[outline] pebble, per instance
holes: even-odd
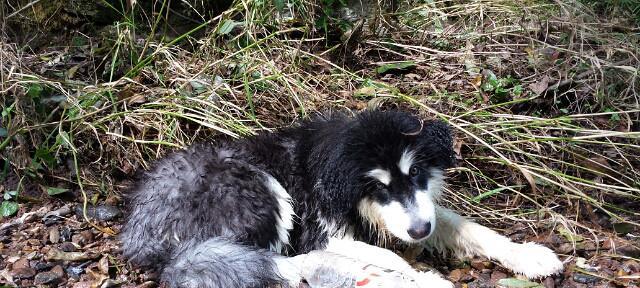
[[[573,280],[576,282],[586,284],[598,282],[599,278],[591,275],[588,275],[579,273],[575,273],[573,276]]]
[[[60,232],[62,242],[68,242],[71,240],[72,234],[71,230],[68,226],[63,226]]]
[[[29,260],[25,258],[21,258],[19,259],[13,263],[12,267],[15,271],[15,269],[28,268],[30,267],[29,262]]]
[[[57,273],[51,272],[42,272],[38,274],[37,274],[34,279],[34,284],[38,285],[49,284],[56,284],[60,282],[61,279],[62,281],[62,276],[58,275]]]
[[[62,266],[58,265],[56,265],[56,266],[52,268],[50,272],[53,273],[62,278],[64,275],[65,274],[63,269]]]
[[[92,243],[94,241],[94,237],[93,233],[89,230],[85,230],[81,232],[80,233],[80,234],[83,238],[85,241],[85,243]]]
[[[47,270],[53,267],[54,265],[53,263],[47,262],[37,262],[34,266],[35,269],[40,272],[46,270]]]
[[[84,265],[80,265],[78,266],[70,266],[66,268],[66,271],[70,278],[79,279],[80,277],[84,272]]]
[[[32,268],[20,268],[16,269],[13,269],[11,273],[14,278],[19,279],[28,279],[33,278],[36,274],[36,270]]]
[[[546,277],[542,283],[545,288],[555,288],[555,281],[553,277]]]
[[[101,221],[109,221],[117,218],[122,215],[121,211],[117,207],[109,205],[101,205],[97,206],[88,206],[86,210],[87,217],[95,219]],[[84,217],[83,214],[83,205],[78,205],[75,209],[76,214],[80,217]]]
[[[490,280],[491,284],[495,285],[498,281],[502,279],[507,278],[507,274],[503,272],[499,271],[493,271],[492,275],[491,273],[491,278]]]
[[[60,233],[57,227],[51,227],[49,231],[49,242],[54,244],[59,242],[60,238]]]
[[[64,251],[65,252],[74,252],[78,249],[77,248],[72,242],[64,242],[58,246],[60,250]]]

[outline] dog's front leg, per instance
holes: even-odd
[[[554,274],[562,271],[563,265],[553,251],[541,245],[534,243],[518,244],[490,229],[479,224],[470,221],[448,209],[437,207],[436,212],[436,229],[426,242],[427,246],[440,250],[446,249],[452,251],[459,257],[469,257],[477,255],[496,260],[507,268],[531,278],[538,278]]]
[[[415,270],[403,259],[390,250],[367,244],[363,242],[345,239],[334,238],[330,238],[327,246],[324,250],[334,253],[346,256],[364,263],[371,264],[381,268],[389,269],[403,273],[408,276],[412,277],[421,287],[438,288],[450,288],[454,287],[452,283],[444,279],[436,273],[430,272],[420,272]]]

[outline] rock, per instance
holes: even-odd
[[[105,256],[100,259],[98,263],[98,268],[101,273],[105,274],[109,274],[109,262],[107,257]]]
[[[120,286],[122,283],[121,281],[117,281],[112,279],[106,279],[108,280],[104,281],[100,287],[101,288],[108,288]]]
[[[157,283],[153,281],[147,281],[143,283],[140,285],[136,287],[138,288],[153,288],[157,287]]]
[[[493,263],[489,261],[483,260],[472,260],[470,264],[472,267],[480,271],[481,271],[484,269],[489,269],[493,268]]]
[[[36,274],[36,270],[32,268],[26,267],[28,268],[23,268],[13,269],[11,273],[11,274],[14,278],[15,279],[28,279],[33,278]]]
[[[25,258],[21,258],[19,259],[13,263],[12,267],[15,271],[15,269],[28,268],[30,267],[29,262],[29,260]]]
[[[40,285],[47,284],[54,285],[58,283],[62,280],[62,277],[56,273],[52,272],[42,272],[38,274],[37,274],[34,279],[34,284],[36,285]]]
[[[54,266],[54,264],[53,263],[43,262],[37,262],[34,266],[35,269],[39,272],[50,269],[50,268]]]
[[[90,288],[94,287],[93,282],[89,281],[84,281],[76,283],[71,287],[74,288]]]
[[[492,272],[490,282],[493,285],[495,285],[498,281],[502,279],[507,278],[507,274],[503,272],[497,270]]]
[[[580,273],[575,273],[573,276],[573,281],[580,283],[586,284],[598,282],[599,278],[591,275],[588,275]]]
[[[555,279],[554,281],[553,277],[546,277],[542,283],[545,288],[555,288]]]
[[[66,271],[70,278],[79,279],[80,277],[84,272],[84,266],[86,265],[73,266],[69,265],[71,266],[67,267]]]
[[[109,221],[117,218],[122,215],[121,211],[117,207],[109,205],[102,205],[98,206],[88,206],[86,210],[87,217],[95,219],[101,221]],[[83,214],[83,205],[78,205],[75,210],[76,214],[80,217],[84,217]]]
[[[59,276],[60,277],[64,277],[64,271],[62,267],[63,266],[57,265],[56,266],[52,268],[50,272],[55,274]]]
[[[49,231],[49,242],[54,244],[59,242],[60,238],[60,233],[57,227],[51,227]]]
[[[88,243],[92,243],[94,241],[94,237],[93,233],[89,230],[85,230],[80,233],[80,234],[83,238],[85,242],[85,244]]]
[[[71,229],[68,226],[63,226],[60,232],[62,242],[67,242],[71,241],[72,235]]]
[[[72,242],[77,245],[82,246],[85,244],[85,240],[83,236],[79,234],[76,234],[71,237],[71,242]]]
[[[62,219],[64,219],[63,216],[65,216],[71,213],[71,209],[70,205],[66,205],[56,210],[46,213],[43,218],[44,224],[48,226],[56,223]]]
[[[59,245],[59,249],[65,252],[75,252],[77,249],[76,245],[74,243],[70,242],[65,242]]]

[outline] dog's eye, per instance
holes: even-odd
[[[377,182],[376,181],[375,186],[377,190],[382,190],[386,189],[386,185],[385,185],[381,182]]]
[[[410,169],[409,174],[410,172],[410,176],[414,177],[420,174],[420,169],[416,166],[412,166]]]

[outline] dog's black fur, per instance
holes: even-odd
[[[379,164],[395,166],[400,156],[408,146],[417,151],[418,160],[428,167],[444,169],[453,165],[452,137],[448,126],[438,121],[423,122],[408,113],[371,111],[362,113],[353,118],[340,115],[304,121],[294,127],[239,140],[195,145],[184,151],[175,152],[160,160],[133,186],[129,203],[131,210],[122,233],[124,255],[135,264],[154,268],[161,271],[162,279],[174,287],[260,287],[285,280],[278,274],[275,261],[281,257],[272,250],[289,256],[324,248],[333,231],[326,228],[326,222],[350,230],[357,240],[373,243],[378,239],[378,233],[359,213],[356,207],[364,196],[383,202],[399,195],[378,195],[370,180],[362,175]],[[295,215],[293,229],[289,230],[289,243],[278,233],[286,215],[271,186],[266,185],[269,175],[279,182],[290,196]]]

